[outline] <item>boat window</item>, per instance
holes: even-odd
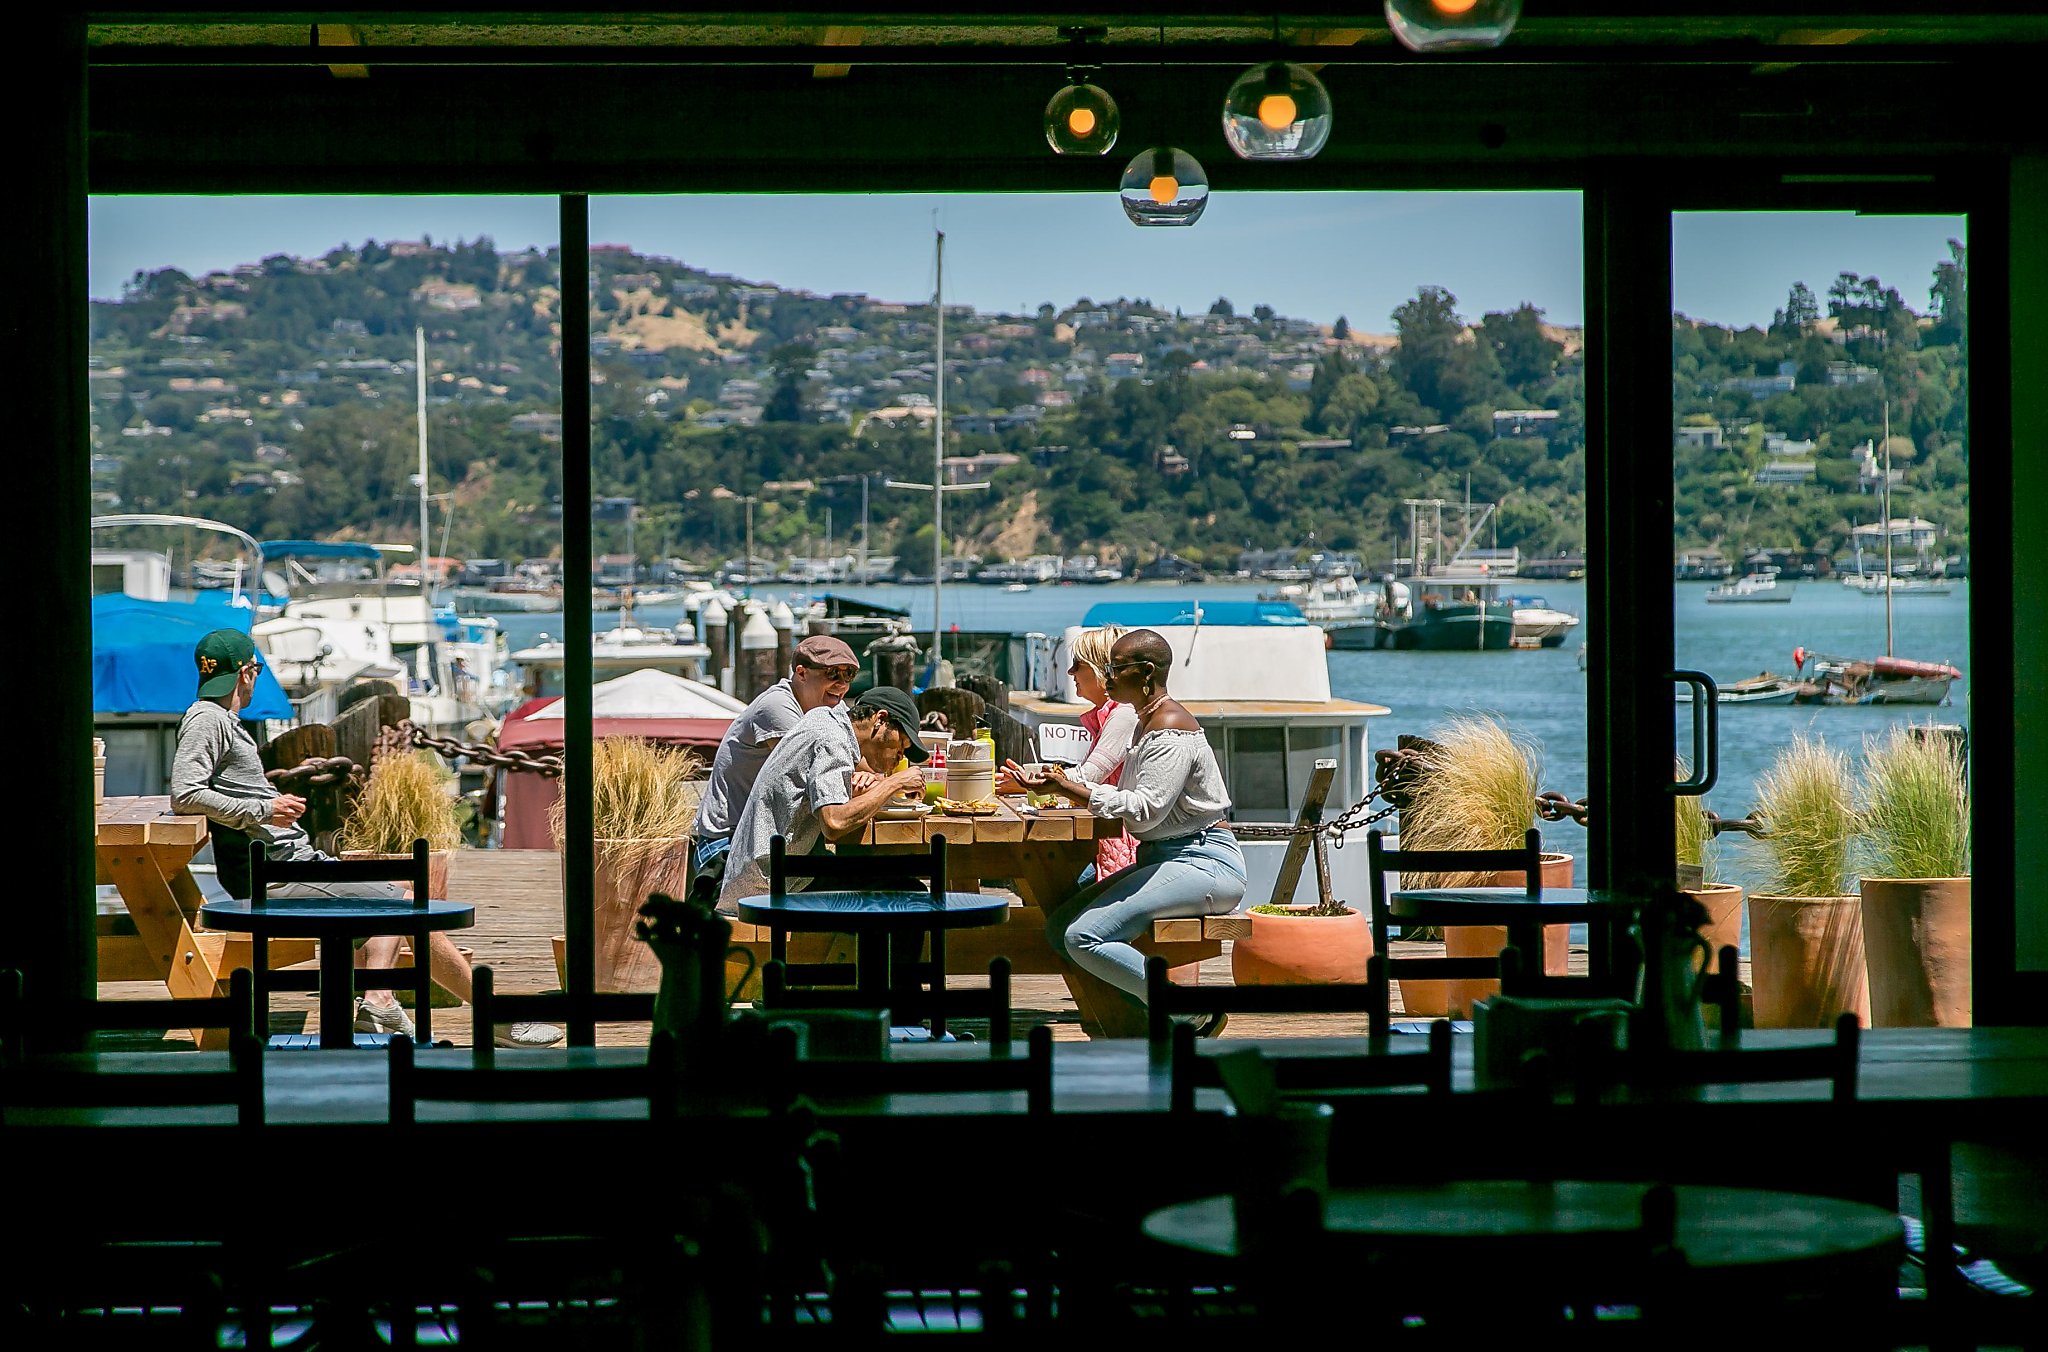
[[[1276,727],[1237,727],[1229,730],[1230,762],[1228,782],[1238,820],[1271,821],[1286,820],[1291,812],[1289,765],[1286,754],[1286,730]]]
[[[1340,752],[1341,729],[1335,727],[1294,726],[1286,729],[1287,745],[1287,800],[1289,814],[1296,810],[1318,759],[1338,759],[1342,768]],[[1349,788],[1341,777],[1332,784],[1327,802],[1327,810],[1340,810],[1349,801],[1343,797]]]

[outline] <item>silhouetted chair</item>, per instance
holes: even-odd
[[[262,907],[270,887],[288,883],[340,884],[364,882],[389,882],[410,884],[413,904],[424,916],[430,897],[428,846],[424,839],[415,839],[410,856],[395,859],[311,860],[284,861],[271,859],[260,842],[250,846],[251,905]],[[354,990],[413,988],[415,1023],[418,1041],[431,1043],[432,993],[430,931],[424,926],[407,929],[394,917],[392,933],[406,935],[412,942],[414,961],[412,973],[383,975],[355,969],[352,981]],[[268,966],[267,938],[260,930],[251,933],[251,966],[256,973],[255,1002],[262,1029],[267,1033],[269,1024],[268,996],[272,990],[319,990],[319,973],[288,969],[273,971]],[[321,938],[323,953],[326,945],[347,940]]]
[[[1742,1048],[1724,1027],[1722,1046],[1699,1050],[1648,1049],[1637,1051],[1616,1050],[1610,1046],[1587,1048],[1576,1058],[1575,1099],[1582,1104],[1596,1103],[1612,1092],[1657,1094],[1722,1085],[1824,1081],[1829,1085],[1832,1102],[1843,1105],[1855,1102],[1861,1025],[1854,1013],[1844,1013],[1835,1021],[1833,1042],[1809,1046],[1781,1048]]]
[[[1278,1092],[1286,1098],[1323,1097],[1351,1092],[1419,1088],[1433,1095],[1447,1095],[1451,1089],[1451,1034],[1448,1022],[1436,1021],[1430,1027],[1425,1045],[1412,1050],[1396,1046],[1416,1039],[1392,1039],[1363,1054],[1344,1052],[1291,1055],[1258,1048],[1272,1070]],[[1173,1027],[1169,1101],[1170,1111],[1177,1115],[1192,1114],[1198,1089],[1225,1087],[1216,1056],[1202,1055],[1192,1026],[1183,1024]]]
[[[928,892],[934,908],[943,910],[947,875],[945,837],[933,836],[925,854],[816,853],[791,856],[781,836],[771,837],[768,875],[770,899],[779,900],[791,894],[790,880],[809,880],[813,889],[870,892]],[[892,936],[892,1022],[899,1024],[929,1014],[932,1040],[943,1039],[949,1002],[946,987],[946,930],[935,925],[922,933],[928,937],[928,957],[920,962],[918,955],[926,946],[913,935]],[[786,930],[771,924],[770,959],[783,965],[784,990],[780,998],[784,1007],[845,1005],[850,993],[799,992],[796,988],[828,980],[846,981],[854,974],[842,964],[801,964],[788,962]],[[929,995],[917,988],[928,981]]]
[[[146,1110],[148,1124],[116,1129],[142,1140],[153,1126],[187,1110],[232,1108],[238,1140],[249,1143],[264,1126],[264,1057],[253,1031],[252,973],[237,969],[225,997],[123,1001],[27,1001],[19,971],[0,971],[0,1147],[23,1163],[34,1158],[22,1118],[37,1115],[95,1115],[106,1110]],[[0,1270],[0,1301],[28,1338],[21,1346],[69,1346],[106,1317],[80,1324],[80,1311],[178,1310],[178,1334],[195,1346],[216,1346],[231,1293],[245,1275],[254,1254],[243,1208],[233,1205],[182,1206],[172,1192],[139,1220],[132,1205],[102,1211],[81,1179],[59,1205],[22,1213],[13,1253]],[[228,1030],[229,1052],[44,1052],[35,1049],[80,1031],[156,1030],[168,1027]],[[107,1184],[125,1192],[153,1188],[145,1154],[131,1155],[108,1139]],[[17,1179],[25,1201],[31,1184]]]
[[[1231,986],[1209,985],[1187,986],[1170,981],[1167,959],[1156,955],[1146,959],[1147,1038],[1152,1055],[1165,1055],[1175,1028],[1174,1015],[1356,1013],[1366,1015],[1366,1035],[1379,1038],[1388,1034],[1388,1019],[1378,1006],[1374,973],[1384,966],[1384,958],[1377,952],[1367,960],[1364,983],[1328,983]]]
[[[1421,980],[1490,979],[1499,976],[1499,957],[1391,957],[1389,946],[1392,925],[1386,876],[1389,872],[1429,874],[1488,874],[1519,871],[1525,878],[1525,896],[1532,905],[1541,899],[1541,836],[1533,828],[1526,833],[1522,848],[1509,850],[1423,850],[1386,848],[1384,833],[1373,829],[1367,836],[1373,950],[1376,955],[1388,955],[1374,978],[1373,1016],[1383,1025],[1391,1016],[1391,982],[1404,977]],[[1399,921],[1405,925],[1454,926],[1473,923],[1469,909],[1447,904],[1439,908],[1419,907]]]

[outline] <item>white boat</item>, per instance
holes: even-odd
[[[1379,595],[1377,591],[1361,588],[1352,574],[1348,571],[1315,578],[1306,582],[1288,583],[1272,591],[1261,594],[1261,599],[1283,601],[1292,605],[1310,622],[1357,620],[1369,618],[1376,613]]]
[[[1233,801],[1233,821],[1291,823],[1299,809],[1309,772],[1319,758],[1338,763],[1325,814],[1332,817],[1363,797],[1373,784],[1368,744],[1368,724],[1390,711],[1379,705],[1331,697],[1324,630],[1275,603],[1156,600],[1103,603],[1087,610],[1086,625],[1118,624],[1155,629],[1174,651],[1173,695],[1201,722],[1217,756]],[[1085,710],[1065,674],[1065,646],[1080,629],[1070,628],[1044,666],[1053,676],[1052,689],[1012,692],[1012,712],[1033,731],[1048,724],[1072,725]],[[1286,841],[1240,840],[1249,872],[1248,906],[1269,901],[1286,848]],[[1334,895],[1359,899],[1369,894],[1363,827],[1344,838],[1353,848],[1329,851]],[[1315,902],[1314,869],[1305,867],[1290,901]]]
[[[1511,643],[1518,648],[1545,648],[1562,646],[1572,631],[1578,627],[1580,620],[1576,615],[1550,607],[1544,597],[1530,596],[1509,597],[1514,607],[1512,614],[1514,628]]]
[[[1951,585],[1940,578],[1892,577],[1881,574],[1849,574],[1842,578],[1843,585],[1868,596],[1883,596],[1888,592],[1895,597],[1936,597],[1950,595]]]
[[[630,607],[621,610],[618,626],[592,634],[588,649],[595,679],[604,680],[638,670],[655,670],[694,680],[699,679],[711,654],[709,647],[696,639],[694,625],[688,621],[673,628],[634,624]],[[564,693],[563,675],[567,657],[565,641],[542,634],[534,645],[511,653],[511,660],[519,665],[521,690],[528,696],[552,696]]]
[[[1771,705],[1790,705],[1813,689],[1807,682],[1779,677],[1765,673],[1757,676],[1717,687],[1717,703],[1724,705],[1748,704]],[[1678,685],[1676,689],[1676,703],[1693,703],[1693,689],[1687,685]]]
[[[1704,599],[1709,603],[1788,603],[1796,587],[1790,585],[1780,585],[1774,572],[1756,572],[1735,580],[1718,584],[1707,591]]]

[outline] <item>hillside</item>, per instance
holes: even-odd
[[[1442,288],[1422,287],[1376,335],[1220,301],[1205,314],[1178,314],[1130,298],[995,315],[948,307],[948,478],[990,480],[990,491],[948,497],[948,535],[960,553],[1100,552],[1133,562],[1167,549],[1214,567],[1246,548],[1322,543],[1384,565],[1406,533],[1405,497],[1497,500],[1498,543],[1541,555],[1584,548],[1583,386],[1579,333],[1549,325],[1533,307],[1467,318]],[[118,301],[95,304],[93,355],[96,508],[215,516],[262,536],[409,539],[417,532],[414,325],[426,328],[432,489],[453,555],[519,558],[559,552],[559,260],[539,253],[502,254],[481,241],[368,243],[307,260],[279,255],[204,278],[169,270],[137,275]],[[874,550],[918,557],[930,548],[929,497],[882,487],[882,477],[929,481],[932,453],[932,306],[783,289],[608,245],[593,250],[594,476],[599,497],[636,501],[636,552],[714,562],[739,552],[749,494],[759,553],[808,553],[851,541],[867,474]],[[1965,365],[1958,315],[1921,319],[1891,289],[1830,291],[1828,316],[1801,313],[1763,333],[1674,321],[1674,424],[1717,429],[1677,435],[1677,547],[1846,549],[1851,526],[1876,514],[1858,449],[1882,424],[1879,378],[1890,384],[1901,509],[1939,522],[1947,552],[1967,548]],[[601,552],[625,548],[622,511],[598,523]]]

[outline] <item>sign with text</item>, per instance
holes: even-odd
[[[1068,766],[1078,765],[1085,761],[1091,750],[1092,738],[1088,730],[1077,724],[1044,723],[1039,726],[1036,732],[1040,761]]]

